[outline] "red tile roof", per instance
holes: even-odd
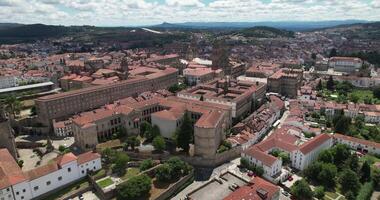
[[[340,139],[353,142],[368,146],[374,147],[376,148],[380,148],[380,143],[378,143],[371,141],[357,138],[348,136],[341,134],[339,134],[337,133],[332,136],[336,139]]]
[[[259,177],[254,177],[256,178],[253,178],[250,185],[244,186],[241,187],[223,199],[224,200],[264,200],[271,199],[277,194],[275,193],[279,193],[280,188],[277,186]]]
[[[3,189],[15,184],[20,183],[27,180],[27,177],[25,176],[20,168],[16,162],[7,149],[0,149],[0,189]]]
[[[55,160],[58,165],[61,166],[62,166],[69,163],[77,160],[77,158],[74,154],[70,152],[70,153],[65,154],[56,158]]]
[[[78,164],[80,165],[96,159],[101,158],[101,155],[97,153],[95,153],[91,151],[84,153],[77,156],[78,159],[77,160]]]
[[[308,141],[301,145],[300,150],[303,154],[306,154],[310,152],[321,145],[326,142],[326,141],[331,139],[331,136],[327,134],[321,134]]]
[[[250,156],[255,158],[255,159],[259,160],[265,165],[269,167],[273,165],[276,162],[277,158],[273,156],[262,151],[255,146],[254,146],[243,152],[246,154]]]

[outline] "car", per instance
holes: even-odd
[[[81,194],[78,196],[80,200],[84,200],[84,198],[82,194]]]
[[[246,174],[250,177],[255,176],[254,172],[250,171]]]

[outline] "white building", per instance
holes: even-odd
[[[349,73],[353,72],[361,68],[363,63],[361,59],[360,58],[346,57],[331,57],[329,61],[329,67],[334,69],[334,71]]]
[[[340,134],[335,134],[333,135],[334,139],[334,143],[344,144],[355,150],[362,151],[366,153],[379,154],[380,154],[380,144],[375,142],[357,138],[344,135]]]
[[[48,164],[26,172],[23,172],[9,153],[7,149],[0,149],[0,200],[27,200],[36,198],[49,192],[71,183],[87,175],[87,172],[101,170],[101,156],[97,153],[89,152],[76,156],[72,152],[58,157]]]
[[[171,139],[175,132],[178,128],[179,128],[182,123],[184,112],[182,111],[176,111],[172,109],[173,110],[167,111],[169,110],[164,110],[151,114],[152,125],[156,125],[159,127],[161,135],[165,138]]]
[[[5,88],[13,87],[17,86],[17,78],[14,76],[0,76],[0,89]]]
[[[71,120],[55,122],[57,121],[53,120],[53,127],[55,135],[59,137],[63,137],[72,136],[73,134],[72,126],[72,122]]]

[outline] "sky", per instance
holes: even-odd
[[[315,21],[355,19],[375,21],[380,21],[380,0],[0,0],[0,22],[12,22],[30,24],[35,23],[39,23],[59,25],[84,25],[107,26],[130,26],[159,24],[163,22],[173,23],[186,22],[246,22],[269,21]]]

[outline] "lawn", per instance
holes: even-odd
[[[375,156],[370,154],[366,154],[366,155],[360,158],[359,161],[361,163],[365,163],[363,162],[368,161],[370,165],[371,165],[377,162],[380,162],[380,159]]]
[[[339,195],[335,193],[331,192],[325,192],[325,195],[331,197],[333,199],[337,199],[335,198],[339,197]]]
[[[126,180],[134,176],[135,176],[140,173],[140,172],[139,168],[128,168],[127,171],[123,177],[121,177],[122,180]]]
[[[360,103],[364,103],[364,99],[372,98],[374,102],[373,103],[375,104],[380,103],[380,100],[376,98],[373,97],[373,92],[370,90],[355,89],[347,96],[352,95],[357,95],[359,97],[359,101]]]
[[[97,183],[100,187],[104,188],[113,184],[114,183],[110,177],[107,178],[99,181]]]
[[[93,179],[96,180],[101,178],[105,176],[106,172],[106,170],[104,169],[100,169],[102,170],[99,170],[93,175],[92,176]]]

